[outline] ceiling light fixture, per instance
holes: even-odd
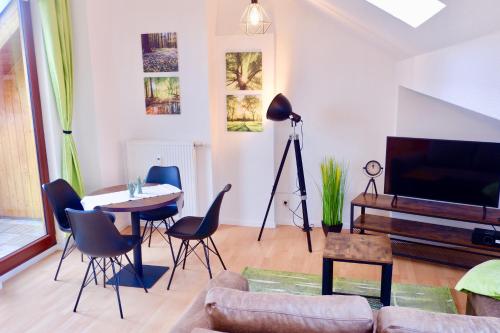
[[[251,0],[251,2],[246,8],[241,18],[241,27],[244,32],[249,35],[265,34],[271,25],[269,18],[263,7],[258,3],[258,0]]]
[[[379,8],[414,28],[416,28],[425,22],[445,8],[446,4],[438,0],[366,0],[366,1]]]

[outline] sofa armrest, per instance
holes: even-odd
[[[436,313],[400,307],[384,307],[379,312],[377,320],[377,328],[376,332],[381,333],[462,333],[492,333],[497,332],[500,325],[500,319],[491,317],[481,317]]]
[[[169,332],[174,333],[191,333],[196,328],[211,329],[209,319],[204,307],[205,305],[205,298],[208,291],[209,290],[214,287],[222,287],[244,291],[248,291],[249,289],[247,280],[239,274],[227,271],[222,271],[213,279],[209,281],[206,288],[199,293],[185,312]]]

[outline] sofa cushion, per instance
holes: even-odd
[[[191,333],[223,333],[225,332],[216,331],[208,329],[202,328],[196,328],[192,330]]]
[[[231,288],[244,291],[248,291],[248,281],[239,274],[227,271],[222,271],[213,279],[209,281],[206,288],[199,293],[183,315],[181,317],[170,331],[172,333],[191,333],[194,328],[204,328],[209,329],[211,328],[207,313],[206,312],[204,307],[206,294],[209,289],[213,287],[222,287]]]
[[[500,260],[497,259],[484,262],[476,266],[467,272],[456,285],[456,290],[461,291],[467,291],[486,296],[493,297],[500,301],[500,279],[498,278],[500,275]]]
[[[207,293],[206,302],[206,308],[213,329],[233,333],[264,333],[268,332],[279,333],[301,333],[305,332],[312,333],[318,332],[347,333],[371,333],[373,329],[373,318],[372,311],[366,299],[358,296],[299,296],[295,295],[246,292],[224,288],[213,288]]]
[[[466,313],[469,315],[480,316],[495,317],[500,318],[500,301],[493,298],[472,293],[467,294],[467,309]]]
[[[496,333],[500,331],[500,318],[480,317],[435,313],[407,308],[397,307],[384,307],[379,312],[377,320],[377,333],[473,333]]]

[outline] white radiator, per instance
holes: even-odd
[[[197,187],[196,156],[195,145],[192,143],[183,143],[156,141],[143,141],[136,140],[127,142],[126,152],[127,158],[127,173],[129,181],[136,180],[139,176],[144,180],[150,167],[155,166],[177,166],[180,170],[182,189],[184,192],[184,207],[182,211],[182,216],[196,215],[197,211]]]

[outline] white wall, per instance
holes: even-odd
[[[500,142],[500,120],[494,119],[429,96],[401,87],[399,91],[398,113],[396,134],[399,136],[462,140],[494,142]]]
[[[267,35],[252,37],[238,35],[228,36],[218,36],[215,41],[216,45],[214,60],[212,64],[216,70],[213,74],[212,84],[216,87],[216,108],[214,114],[213,146],[214,154],[214,190],[219,191],[226,183],[231,183],[233,187],[224,200],[221,222],[226,224],[256,226],[261,225],[274,177],[274,124],[265,118],[265,110],[274,96],[274,74],[275,68],[274,37],[271,33]],[[262,109],[264,132],[227,132],[226,94],[239,94],[225,90],[225,52],[241,52],[261,51],[263,55],[263,83],[262,98],[264,111]],[[274,227],[274,209],[272,209],[267,227]]]
[[[399,83],[403,86],[425,94],[500,120],[500,33],[498,32],[483,37],[408,59],[398,64]]]
[[[390,54],[374,45],[366,38],[306,1],[273,1],[273,8],[276,36],[277,72],[277,90],[289,97],[296,113],[301,114],[304,121],[304,144],[303,155],[307,186],[310,223],[320,226],[322,214],[321,198],[317,186],[320,186],[320,163],[327,156],[333,156],[349,164],[348,189],[344,211],[344,226],[348,227],[349,219],[348,203],[363,190],[368,180],[362,172],[362,166],[371,159],[384,161],[386,136],[394,134],[396,111],[395,59]],[[294,209],[298,200],[290,194],[296,189],[295,164],[292,154],[287,162],[283,181],[278,190],[276,216],[278,223],[289,224],[292,216],[282,204],[282,200],[288,200]],[[290,129],[288,123],[281,123],[276,125],[275,142],[275,164],[279,162]]]

